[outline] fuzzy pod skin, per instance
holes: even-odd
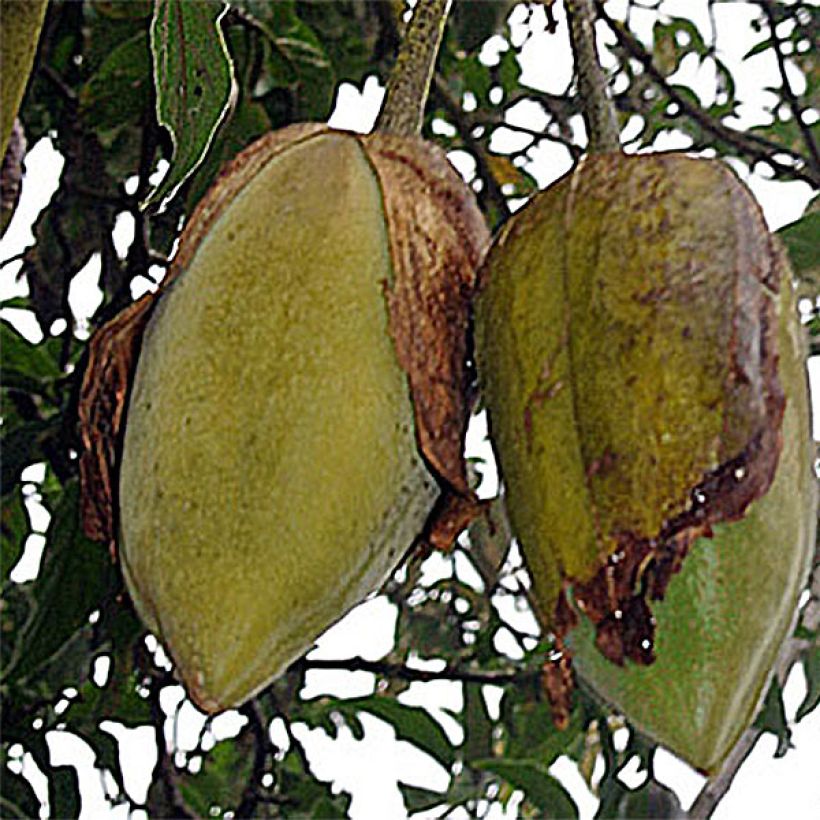
[[[787,403],[783,424],[783,448],[774,481],[766,495],[751,504],[741,521],[715,525],[713,537],[697,540],[664,599],[653,607],[657,624],[656,661],[648,666],[629,664],[619,667],[608,662],[597,650],[588,624],[570,638],[578,670],[607,701],[613,703],[636,727],[671,749],[705,774],[715,773],[758,710],[780,647],[791,630],[814,546],[816,482],[810,471],[810,415],[805,384],[805,352],[791,292],[791,283],[784,280],[779,308],[780,375],[786,389]]]
[[[192,699],[208,713],[238,706],[274,679],[328,627],[382,583],[421,530],[443,481],[463,482],[463,464],[449,460],[454,445],[426,424],[436,382],[413,369],[418,358],[408,340],[426,337],[401,294],[407,273],[401,258],[442,215],[422,213],[445,194],[465,210],[455,224],[476,228],[462,243],[433,230],[440,254],[469,278],[485,235],[476,207],[443,156],[419,142],[334,132],[322,126],[296,126],[268,136],[245,151],[228,169],[185,228],[169,286],[159,298],[145,329],[127,412],[119,486],[120,555],[127,584],[141,617],[167,646]],[[417,227],[410,229],[389,216],[393,209],[416,211]],[[461,436],[467,418],[449,418],[450,434]],[[408,170],[425,184],[426,200],[415,182],[401,183]],[[449,412],[467,416],[451,394]],[[410,195],[416,206],[394,201]]]
[[[2,44],[0,51],[0,132],[0,151],[4,154],[27,84],[34,59],[47,6],[49,0],[0,0],[0,40]]]
[[[811,468],[807,387],[789,271],[750,193],[722,164],[672,154],[635,157],[608,154],[589,158],[509,221],[487,258],[476,313],[476,355],[493,438],[505,485],[507,511],[533,577],[534,596],[543,625],[561,638],[578,619],[568,602],[589,618],[570,640],[579,668],[596,690],[645,732],[703,771],[714,772],[753,716],[779,648],[792,624],[813,548],[816,497]]]

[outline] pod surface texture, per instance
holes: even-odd
[[[531,573],[541,622],[560,633],[573,624],[560,613],[565,593],[591,618],[570,640],[579,669],[605,699],[623,711],[632,722],[701,770],[713,772],[752,718],[779,648],[791,625],[813,547],[816,501],[810,454],[806,379],[788,268],[747,189],[722,164],[672,154],[635,157],[608,155],[589,158],[512,218],[494,244],[483,269],[476,315],[476,359],[505,490],[508,514]]]
[[[310,647],[317,636],[381,583],[421,529],[438,489],[418,450],[407,374],[400,368],[390,331],[385,291],[395,276],[379,180],[358,139],[335,131],[296,138],[286,149],[259,153],[247,163],[246,180],[201,221],[206,226],[178,277],[159,301],[146,329],[128,410],[120,482],[121,555],[129,588],[141,615],[167,645],[190,694],[202,708],[213,712],[243,703]]]

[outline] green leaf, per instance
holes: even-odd
[[[800,279],[815,285],[820,284],[820,200],[815,197],[806,213],[798,220],[780,229],[777,234],[786,246],[794,271]]]
[[[293,0],[282,0],[272,3],[261,0],[243,0],[240,5],[258,29],[264,34],[267,47],[263,73],[260,79],[258,95],[262,96],[276,88],[287,88],[292,97],[294,118],[298,120],[325,119],[329,116],[336,80],[332,65],[320,40],[312,28],[300,18]]]
[[[68,300],[68,291],[72,279],[102,247],[113,228],[117,208],[109,199],[117,196],[116,183],[106,172],[102,147],[96,134],[90,129],[77,133],[77,125],[68,127],[71,135],[66,135],[65,162],[60,179],[60,186],[46,208],[40,212],[33,229],[36,243],[25,252],[21,274],[29,284],[31,305],[42,328],[47,332],[57,318],[64,318],[70,326],[74,320]],[[95,199],[92,208],[86,191],[93,192]]]
[[[363,737],[363,730],[356,716],[361,712],[367,712],[391,724],[396,732],[397,739],[407,741],[429,754],[448,769],[456,759],[455,750],[440,725],[423,708],[403,705],[389,696],[371,696],[373,697],[344,700],[329,698],[306,702],[297,717],[313,726],[322,726],[331,736],[335,736],[336,729],[330,716],[335,712],[341,715],[357,738]]]
[[[157,101],[157,119],[169,132],[174,148],[174,157],[168,173],[159,185],[149,196],[145,206],[171,197],[202,161],[230,107],[235,87],[232,64],[220,25],[227,8],[223,2],[204,3],[181,0],[156,0],[151,27],[151,45]]]
[[[279,787],[278,791],[282,799],[278,816],[292,818],[319,817],[343,817],[348,816],[351,797],[348,793],[334,794],[329,783],[322,782],[308,769],[304,766],[304,756],[291,751],[284,759],[275,774]]]
[[[151,98],[150,78],[151,66],[151,54],[147,29],[143,30],[116,46],[105,59],[97,72],[86,82],[80,93],[80,111],[86,125],[104,131],[120,127],[139,118]]]
[[[76,481],[67,485],[54,512],[47,534],[42,568],[38,577],[28,585],[37,602],[33,617],[29,619],[21,637],[23,649],[11,673],[16,681],[31,676],[69,645],[69,640],[80,630],[87,626],[90,613],[99,606],[106,593],[113,594],[118,586],[118,578],[107,549],[83,537],[79,525],[79,491]]]
[[[2,525],[2,541],[0,541],[0,579],[5,582],[22,554],[29,531],[29,525],[28,518],[23,501],[22,493],[18,490],[4,498],[0,515],[0,521]]]
[[[415,786],[399,782],[397,784],[403,798],[407,812],[412,813],[431,810],[440,805],[446,801],[446,794]]]
[[[0,775],[0,816],[7,818],[30,818],[39,816],[41,804],[30,784],[25,778],[11,771],[3,764],[3,769]]]
[[[649,780],[638,789],[627,788],[615,778],[610,778],[611,787],[607,806],[603,801],[595,818],[626,818],[633,820],[663,818],[684,818],[685,814],[675,792],[654,780]]]
[[[343,820],[349,817],[348,810],[350,797],[345,795],[332,796],[327,794],[323,794],[314,802],[311,808],[310,816],[316,818],[321,818],[324,820]]]
[[[54,422],[41,420],[20,423],[8,429],[3,426],[0,436],[0,451],[2,451],[2,463],[0,463],[0,491],[3,496],[12,491],[19,481],[21,474],[26,467],[44,459],[42,444],[54,427]]]
[[[85,735],[96,729],[99,722],[104,719],[114,720],[128,727],[135,728],[151,721],[151,711],[149,701],[138,694],[141,676],[136,671],[128,669],[118,674],[102,687],[97,686],[94,682],[88,681],[80,687],[78,698],[71,706],[68,715],[69,725]]]
[[[190,212],[196,204],[209,188],[222,166],[255,140],[271,129],[271,123],[264,108],[261,104],[247,100],[247,96],[243,94],[236,109],[222,129],[209,150],[206,159],[196,172],[186,193],[186,206]]]
[[[513,0],[497,0],[493,2],[457,2],[453,4],[446,32],[448,40],[447,44],[451,50],[461,50],[468,52],[478,49],[495,33],[500,31],[511,8],[514,4]]]
[[[404,705],[393,699],[384,697],[374,697],[356,702],[356,708],[380,718],[391,724],[396,732],[397,739],[407,741],[428,753],[448,769],[456,759],[455,750],[441,727],[427,711],[420,707]]]
[[[772,47],[772,41],[770,37],[767,37],[755,45],[746,52],[741,59],[744,61],[766,51]]]
[[[802,657],[802,661],[807,684],[807,692],[796,713],[795,720],[800,721],[816,708],[820,702],[820,646],[816,645],[806,650]]]
[[[567,818],[574,818],[579,815],[574,802],[564,787],[548,772],[547,768],[534,761],[520,760],[508,760],[497,758],[489,758],[484,760],[474,760],[470,766],[480,770],[490,772],[508,783],[513,787],[524,791],[527,800],[540,811],[542,817]]]
[[[543,766],[548,767],[563,753],[582,729],[582,718],[581,711],[577,709],[572,713],[569,727],[563,731],[556,728],[552,716],[551,709],[548,703],[533,696],[523,700],[520,693],[509,689],[504,696],[502,717],[506,732],[505,755],[510,758],[535,759]]]
[[[32,344],[23,337],[5,319],[0,319],[0,347],[2,351],[3,387],[13,387],[30,392],[40,392],[44,386],[62,375],[58,362],[61,344],[60,340],[52,338],[38,344]]]
[[[497,76],[502,87],[505,93],[505,99],[518,85],[521,72],[521,67],[517,57],[517,52],[511,48],[502,55],[497,71]]]
[[[49,802],[52,817],[64,819],[80,817],[80,802],[79,783],[77,770],[72,766],[51,767],[49,781]]]
[[[763,704],[757,716],[753,725],[760,730],[773,733],[777,739],[777,748],[774,756],[778,758],[784,756],[791,746],[791,734],[786,717],[781,686],[775,677],[768,690]]]
[[[475,759],[489,757],[492,753],[492,722],[488,714],[481,688],[478,684],[466,683],[464,687],[464,704],[463,717],[465,732],[465,737],[463,755],[466,762]]]
[[[245,732],[238,738],[220,742],[205,756],[201,770],[197,775],[185,774],[179,778],[179,789],[186,803],[198,817],[218,816],[238,805],[243,791],[249,783],[253,764],[253,738],[249,732]]]
[[[488,67],[479,60],[478,55],[474,55],[467,59],[460,66],[461,70],[462,92],[467,91],[473,94],[479,102],[486,103],[492,83]]]

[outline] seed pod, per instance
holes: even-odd
[[[318,126],[295,126],[263,138],[241,154],[223,174],[185,227],[167,286],[147,319],[127,412],[119,486],[120,555],[129,590],[142,617],[167,645],[192,698],[211,713],[241,704],[308,649],[319,634],[380,585],[423,526],[441,486],[451,494],[470,499],[460,447],[466,423],[465,327],[475,268],[488,236],[474,200],[440,151],[417,140],[347,134]],[[86,524],[104,535],[107,527],[105,440],[88,435],[87,486],[104,489],[89,495]],[[99,350],[110,351],[142,325],[150,309],[135,305],[123,331],[114,324],[103,331]],[[130,364],[120,355],[120,373],[108,386],[129,381]],[[86,417],[105,404],[98,396],[86,401]]]
[[[533,577],[535,599],[543,623],[561,639],[577,620],[566,594],[596,629],[577,645],[578,663],[601,694],[645,731],[703,770],[712,771],[751,719],[778,648],[787,633],[807,573],[817,500],[810,469],[807,396],[789,273],[750,193],[723,164],[675,155],[640,156],[604,155],[590,158],[510,220],[486,259],[476,314],[476,353],[494,442],[504,480],[508,513]],[[651,603],[665,597],[658,615],[658,639]],[[682,577],[671,581],[691,547]],[[567,708],[558,696],[557,717]]]
[[[0,85],[0,155],[5,154],[8,142],[26,87],[34,60],[42,26],[47,7],[47,0],[27,0],[27,2],[10,2],[10,0],[0,0],[0,39],[3,44],[0,54],[0,77],[4,78]]]

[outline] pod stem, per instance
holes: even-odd
[[[616,152],[620,150],[619,129],[615,107],[607,92],[607,79],[598,59],[595,34],[596,13],[593,0],[567,0],[566,5],[571,45],[575,61],[579,92],[582,101],[583,115],[588,135],[588,153]]]
[[[385,101],[377,120],[375,130],[400,136],[418,135],[421,131],[425,107],[433,75],[435,64],[452,0],[417,0],[413,15],[403,39],[395,65],[388,80]]]

